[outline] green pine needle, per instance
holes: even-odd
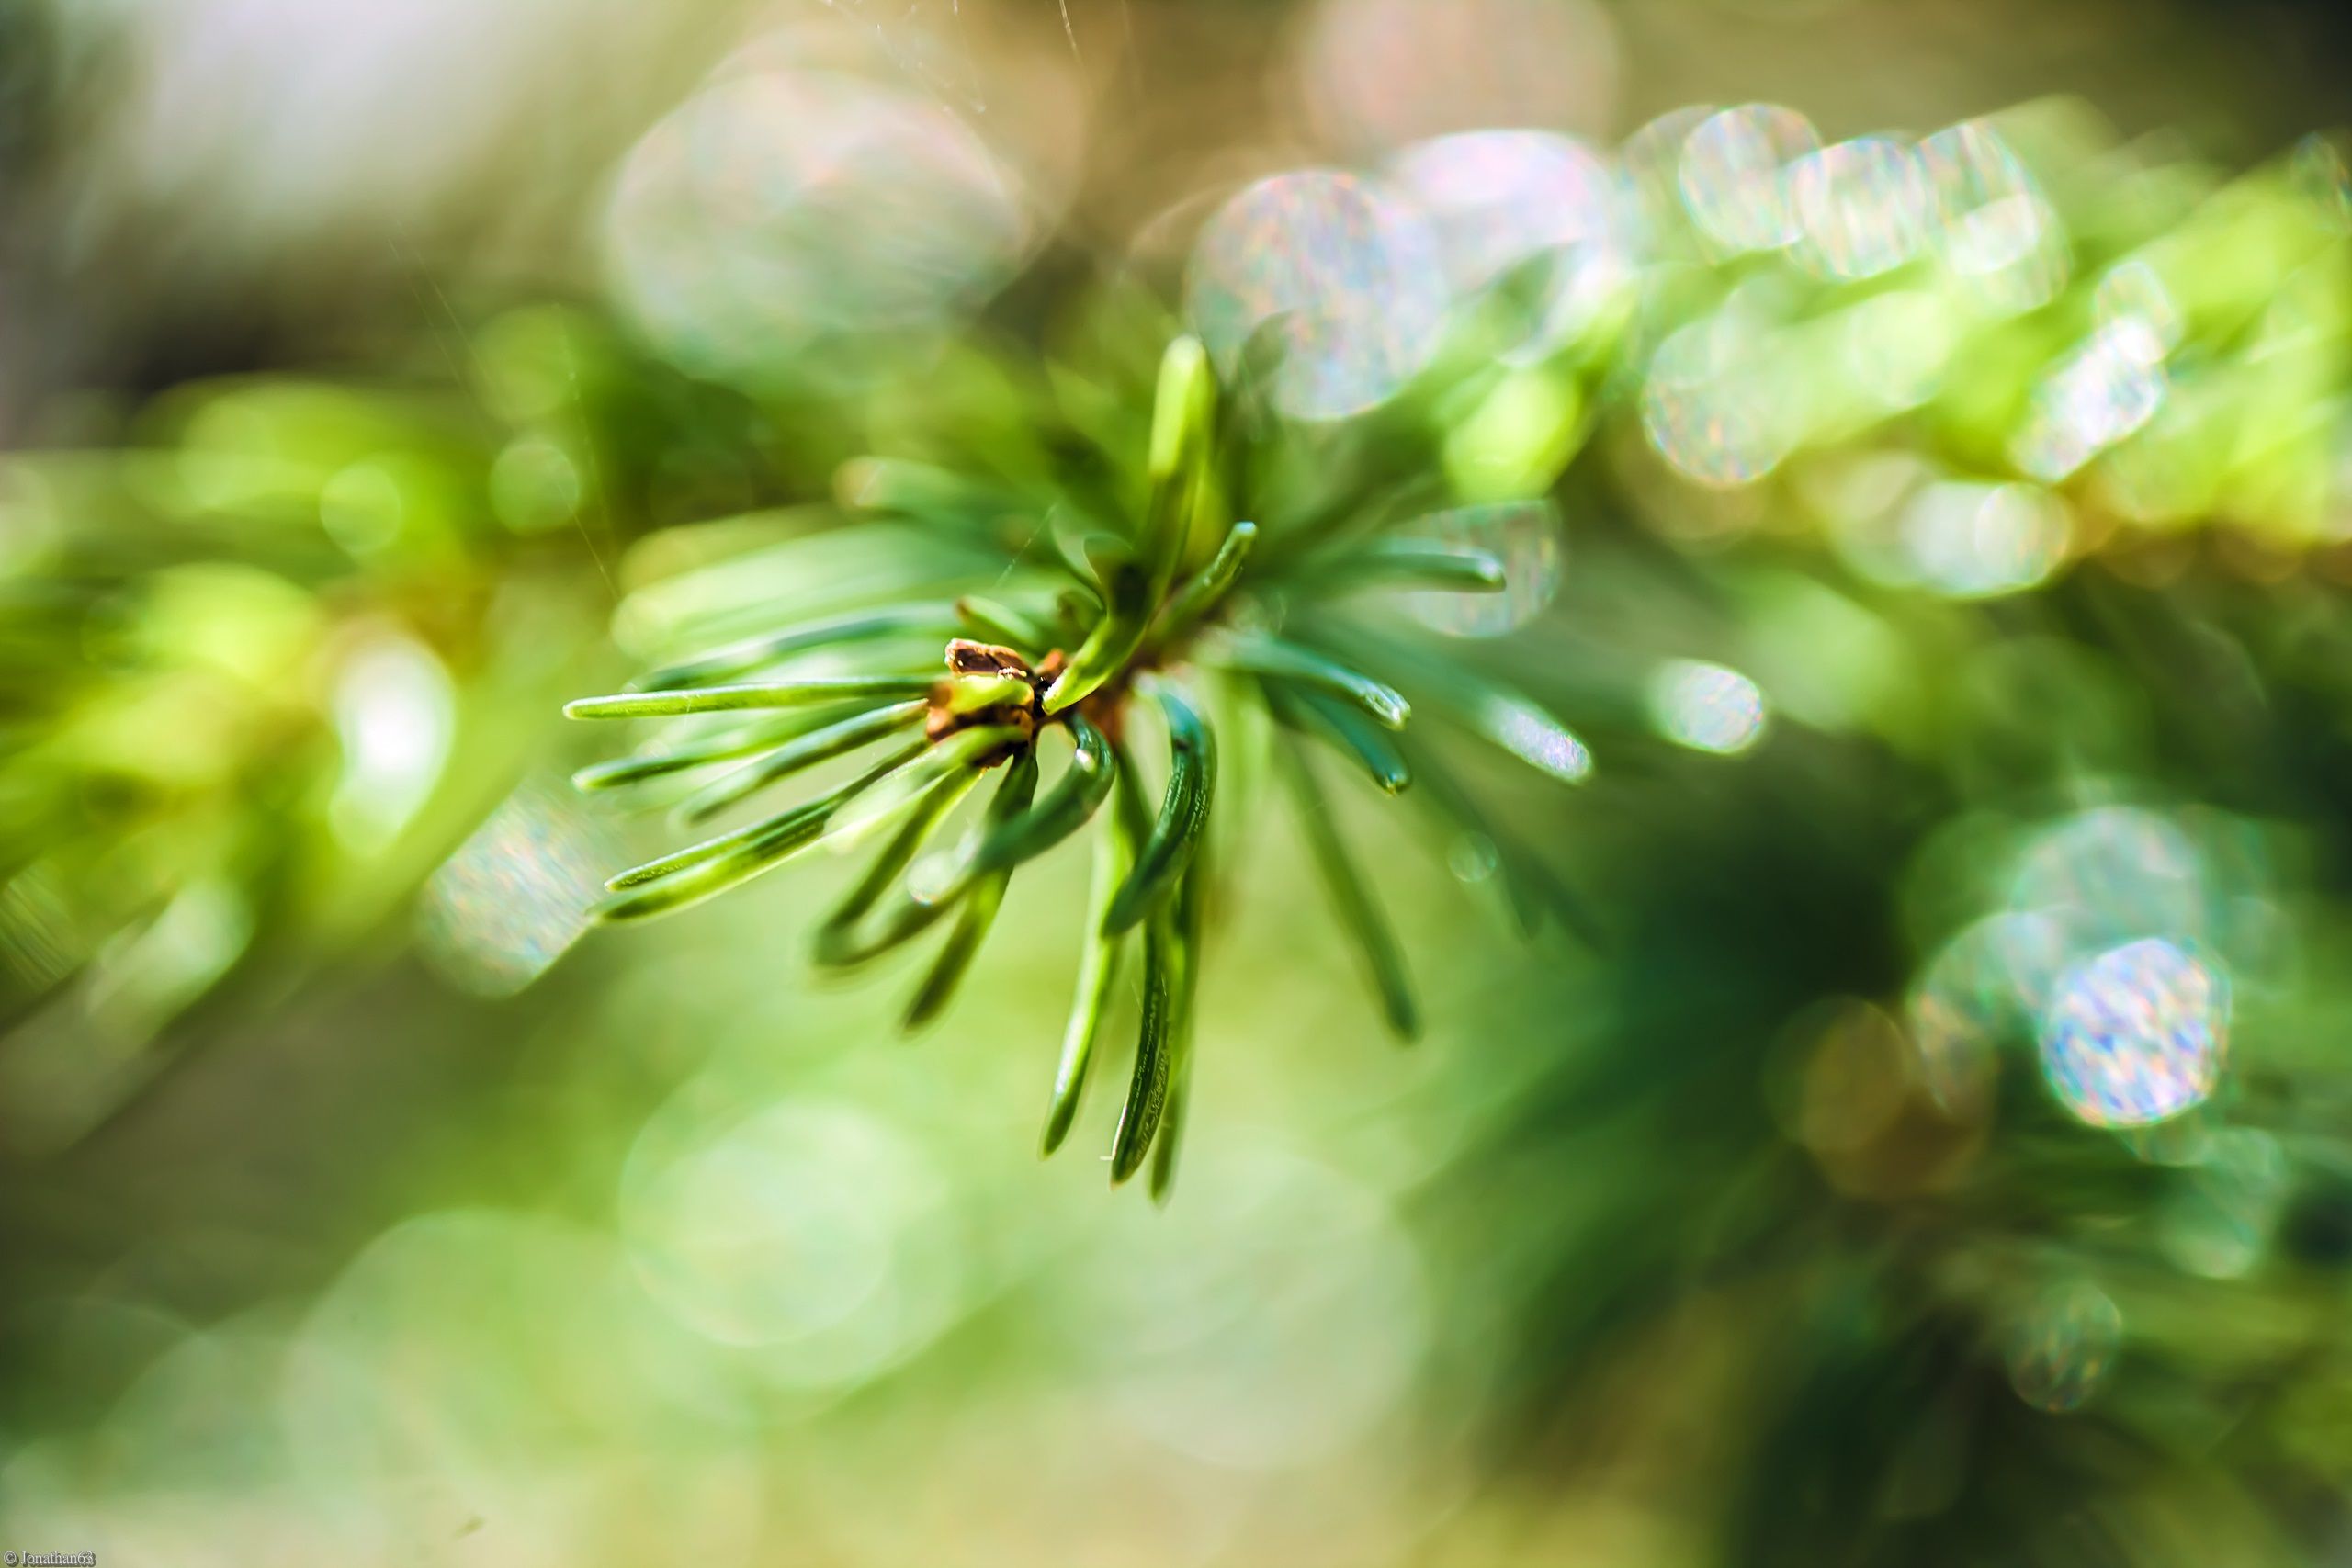
[[[1276,680],[1263,682],[1270,705],[1278,719],[1293,729],[1313,734],[1335,746],[1357,764],[1382,793],[1396,795],[1412,783],[1412,772],[1395,735],[1370,720],[1359,706],[1333,699],[1321,691],[1294,687]]]
[[[947,595],[799,623],[654,670],[618,694],[581,699],[566,710],[579,718],[684,718],[748,708],[791,714],[729,731],[667,736],[636,756],[582,770],[580,786],[603,791],[745,758],[686,796],[676,815],[698,821],[831,760],[921,728],[921,738],[844,787],[621,874],[600,916],[634,920],[731,888],[819,840],[854,843],[887,819],[889,834],[813,935],[814,961],[831,969],[860,965],[951,922],[904,1017],[910,1030],[941,1017],[970,971],[1020,868],[1084,831],[1097,832],[1080,953],[1039,1145],[1049,1155],[1069,1136],[1130,947],[1140,949],[1144,1009],[1134,1067],[1114,1142],[1113,1179],[1123,1183],[1149,1163],[1154,1197],[1169,1193],[1190,1100],[1210,829],[1250,801],[1217,782],[1219,741],[1190,690],[1206,674],[1226,676],[1218,722],[1269,715],[1317,872],[1393,1031],[1409,1039],[1420,1026],[1404,961],[1363,868],[1339,835],[1303,739],[1332,747],[1386,795],[1438,773],[1434,747],[1398,739],[1419,700],[1449,728],[1478,735],[1554,777],[1581,778],[1590,761],[1580,740],[1543,707],[1408,627],[1373,627],[1376,595],[1340,615],[1329,602],[1372,588],[1484,593],[1508,587],[1506,562],[1492,551],[1397,533],[1442,487],[1421,447],[1337,444],[1312,460],[1300,494],[1271,491],[1254,449],[1283,428],[1261,397],[1224,394],[1203,344],[1180,337],[1160,355],[1147,428],[1110,389],[1048,373],[1064,435],[1101,449],[1047,481],[969,477],[927,461],[862,457],[837,471],[842,504],[936,527],[960,549],[1001,550],[1002,570],[955,582],[910,558],[904,585]],[[1449,779],[1431,788],[1429,807],[1454,828],[1492,843],[1521,924],[1566,895],[1527,850],[1500,833]],[[1148,706],[1167,726],[1169,773],[1155,812],[1121,739]],[[941,637],[945,673],[906,673],[900,638]],[[948,826],[983,773],[1006,769],[985,811],[961,829]],[[1273,524],[1230,520],[1227,498],[1271,503]],[[888,592],[872,555],[858,555],[858,593]],[[1242,376],[1264,374],[1279,333],[1242,355]],[[1069,738],[1069,762],[1043,779],[1051,730]],[[787,660],[829,654],[825,673],[797,676]]]
[[[1245,521],[1234,524],[1210,561],[1182,585],[1160,617],[1158,634],[1162,644],[1177,641],[1188,634],[1214,609],[1238,580],[1260,532],[1254,524]]]
[[[673,691],[628,693],[573,700],[564,709],[566,716],[581,719],[626,719],[751,709],[785,708],[860,700],[890,703],[925,695],[934,682],[928,676],[879,675],[780,681]]]
[[[962,902],[957,919],[905,1015],[901,1028],[910,1032],[922,1029],[944,1012],[971,966],[998,914],[1011,879],[1011,871],[1001,871],[983,878]],[[1028,810],[1036,791],[1038,770],[1034,749],[1012,764],[989,806],[989,821],[1000,826]]]
[[[1393,1032],[1405,1042],[1418,1038],[1421,1023],[1400,949],[1357,862],[1341,837],[1306,756],[1295,737],[1284,736],[1280,750],[1284,773],[1293,790],[1303,831],[1337,916],[1355,944],[1381,1000],[1384,1017]]]
[[[1332,694],[1356,704],[1391,728],[1403,728],[1412,712],[1405,697],[1394,688],[1314,649],[1263,635],[1237,636],[1213,651],[1212,657],[1225,667],[1287,680]]]
[[[731,682],[800,652],[821,648],[837,648],[892,636],[925,633],[945,634],[955,624],[954,611],[941,604],[909,604],[829,617],[734,644],[709,653],[654,669],[628,683],[627,691],[633,693],[670,691]]]
[[[900,732],[920,722],[927,707],[921,700],[896,704],[865,713],[800,737],[750,764],[718,778],[681,803],[674,813],[682,826],[700,822],[755,793],[795,773]]]
[[[639,753],[581,769],[571,776],[574,787],[585,792],[616,790],[770,750],[811,731],[865,710],[860,704],[804,711],[685,741],[654,747]]]
[[[1498,592],[1509,586],[1505,565],[1498,557],[1483,550],[1416,540],[1375,539],[1334,559],[1320,585],[1328,592],[1351,592],[1368,587],[1395,588],[1452,592]]]
[[[1130,877],[1114,898],[1105,919],[1105,929],[1114,934],[1129,931],[1155,908],[1183,873],[1205,829],[1216,784],[1216,753],[1213,733],[1189,702],[1164,683],[1155,683],[1153,692],[1166,718],[1170,750],[1170,777],[1159,818],[1146,840]]]
[[[1143,940],[1144,991],[1142,1019],[1129,1089],[1114,1135],[1111,1164],[1111,1180],[1114,1185],[1125,1182],[1139,1169],[1157,1133],[1166,1106],[1172,1061],[1176,964],[1173,913],[1164,908],[1146,924]]]

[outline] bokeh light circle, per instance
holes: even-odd
[[[1283,349],[1271,398],[1282,411],[1305,420],[1331,420],[1364,411],[1388,400],[1422,368],[1435,350],[1449,299],[1435,239],[1414,209],[1371,181],[1336,171],[1306,170],[1270,177],[1241,191],[1208,220],[1196,243],[1186,276],[1187,312],[1223,372],[1232,376],[1246,344],[1262,326],[1276,333]]]
[[[530,434],[515,438],[495,458],[487,479],[491,508],[503,525],[519,534],[536,534],[575,525],[589,487],[582,465],[562,444],[543,435]]]
[[[2095,1394],[2109,1375],[2121,1348],[2123,1323],[2120,1310],[2104,1292],[2079,1279],[2051,1287],[2025,1305],[2009,1325],[2006,1361],[2012,1387],[2026,1404],[2052,1415],[2078,1410]]]
[[[2154,418],[2168,391],[2162,326],[2138,311],[2126,310],[2110,316],[2076,350],[2061,360],[2035,389],[2026,422],[2012,443],[2011,456],[2022,470],[2049,484],[2066,479],[2100,453],[2141,430]]]
[[[900,331],[947,319],[1007,278],[1030,243],[1034,224],[1021,192],[988,146],[939,103],[849,75],[774,70],[718,80],[654,127],[628,155],[604,220],[609,273],[623,304],[663,350],[693,369],[741,378],[780,374],[790,352],[830,334]]]
[[[1515,268],[1544,256],[1551,264],[1528,341],[1507,351],[1506,359],[1533,358],[1571,341],[1634,282],[1634,268],[1626,231],[1623,194],[1612,171],[1592,149],[1575,139],[1542,130],[1486,130],[1442,137],[1409,147],[1390,164],[1389,176],[1432,224],[1450,283],[1458,299],[1485,290]]]
[[[2018,863],[2010,886],[2010,902],[2016,910],[2038,912],[2049,925],[2058,959],[2048,974],[2054,982],[2057,968],[2132,939],[2156,934],[2187,941],[2207,939],[2207,892],[2202,861],[2194,843],[2177,824],[2164,813],[2135,806],[2101,806],[2061,818],[2035,836]]]
[[[652,1296],[686,1325],[713,1341],[755,1351],[754,1363],[777,1386],[816,1392],[861,1382],[923,1345],[949,1321],[961,1298],[965,1248],[944,1179],[917,1145],[874,1117],[846,1104],[791,1101],[734,1120],[702,1118],[690,1088],[641,1134],[622,1180],[622,1233],[639,1276]]]
[[[2109,1128],[2143,1127],[2179,1114],[2208,1100],[2219,1082],[2226,1050],[2229,1009],[2225,983],[2208,964],[2168,940],[2149,938],[2111,949],[2074,967],[2062,977],[2041,1023],[2040,1040],[2044,1078],[2067,1111],[2090,1125]]]
[[[1914,984],[1906,1010],[1906,1033],[1918,1064],[1920,1078],[1939,1107],[1954,1119],[1976,1117],[1988,1110],[1999,1069],[2001,1042],[2020,1010],[2007,959],[2006,946],[1996,917],[1965,928],[1940,950]]]
[[[1885,273],[1913,259],[1926,241],[1929,216],[1929,195],[1916,152],[1907,145],[1886,137],[1864,137],[1831,145],[1796,160],[1789,175],[1791,199],[1802,236],[1795,254],[1807,266],[1835,279],[1861,279]]]
[[[1992,485],[1949,481],[1922,487],[1904,508],[1899,525],[1901,548],[1910,580],[1948,597],[1966,599],[1993,597],[2020,592],[2044,581],[2064,560],[2072,543],[2072,520],[2061,499],[2039,486],[2019,483]]]
[[[1791,164],[1815,151],[1819,141],[1809,121],[1794,110],[1775,105],[1751,104],[1723,110],[1698,125],[1683,142],[1677,181],[1689,217],[1710,241],[1730,253],[1778,249],[1795,242],[1803,229],[1792,195]]]
[[[1719,664],[1694,660],[1673,660],[1658,668],[1649,683],[1648,697],[1653,722],[1667,738],[1690,749],[1728,756],[1748,749],[1761,737],[1766,719],[1764,698],[1757,683],[1737,671]]]
[[[1654,355],[1643,389],[1641,410],[1644,431],[1656,450],[1681,475],[1709,488],[1728,489],[1753,483],[1778,467],[1795,446],[1805,413],[1799,389],[1769,374],[1769,355],[1748,325],[1718,315],[1679,330]]]
[[[2093,317],[2101,329],[2122,329],[2135,323],[2142,331],[2120,330],[2115,341],[2122,351],[2153,364],[2179,345],[2186,327],[2180,310],[2160,275],[2143,260],[2132,259],[2120,263],[2101,276],[2092,293]]]
[[[1919,144],[1918,155],[1934,202],[1937,248],[1951,273],[1967,281],[1977,300],[2005,314],[2037,308],[2053,299],[2067,276],[2067,257],[2061,221],[2026,165],[1996,130],[1981,121],[1969,121],[1941,130]]]

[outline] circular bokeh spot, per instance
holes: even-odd
[[[1484,130],[1437,138],[1408,148],[1392,163],[1389,175],[1434,228],[1450,286],[1458,299],[1476,295],[1523,266],[1546,264],[1525,340],[1505,353],[1508,360],[1535,359],[1573,340],[1634,282],[1634,270],[1618,180],[1598,153],[1573,138],[1534,130]]]
[[[1032,212],[1006,169],[964,122],[933,101],[846,75],[771,70],[715,83],[652,129],[627,156],[604,222],[610,272],[623,303],[662,349],[694,370],[739,378],[773,375],[795,350],[831,334],[906,331],[950,318],[1009,277],[1033,237]]]
[[[1799,159],[1790,172],[1791,198],[1803,235],[1796,254],[1807,266],[1829,277],[1851,280],[1873,276],[1902,265],[1920,251],[1928,232],[1931,200],[1917,153],[1910,147],[1885,137],[1862,137],[1830,146]]]
[[[1934,204],[1936,247],[1951,272],[1969,282],[1977,299],[2005,313],[2048,304],[2066,279],[2067,263],[2064,234],[2057,216],[2022,161],[1992,126],[1971,120],[1928,136],[1917,152]]]
[[[1766,716],[1764,700],[1758,686],[1746,675],[1725,666],[1697,660],[1673,660],[1659,668],[1651,680],[1648,695],[1652,717],[1662,734],[1676,743],[1698,750],[1727,755],[1745,750],[1761,736]]]
[[[948,1191],[923,1150],[850,1104],[795,1100],[736,1119],[703,1116],[702,1093],[690,1088],[649,1125],[632,1154],[624,1178],[621,1212],[624,1238],[644,1288],[678,1320],[716,1343],[741,1348],[773,1385],[811,1393],[854,1386],[912,1353],[944,1327],[960,1303],[967,1251]]]
[[[2019,483],[1987,485],[1954,480],[1927,485],[1915,493],[1901,513],[1898,528],[1908,579],[1946,597],[1967,599],[1994,597],[2027,590],[2045,581],[2063,565],[2073,542],[2072,520],[2061,498],[2040,486]]]
[[[1788,245],[1798,238],[1803,225],[1792,196],[1791,164],[1816,149],[1819,141],[1809,121],[1794,110],[1775,105],[1751,104],[1723,110],[1695,127],[1684,142],[1677,179],[1688,215],[1711,242],[1729,252],[1770,250]]]
[[[1274,404],[1295,418],[1318,421],[1340,418],[1384,403],[1420,370],[1433,354],[1449,301],[1444,275],[1431,232],[1415,211],[1373,184],[1340,171],[1306,170],[1274,176],[1245,188],[1210,219],[1196,243],[1187,275],[1187,310],[1223,373],[1234,375],[1246,345],[1261,328],[1276,335],[1281,352],[1271,393]]]
[[[1642,391],[1641,412],[1644,429],[1652,446],[1681,476],[1710,488],[1731,489],[1755,482],[1776,468],[1797,445],[1806,412],[1800,388],[1772,375],[1770,341],[1744,322],[1719,316],[1681,328],[1665,342],[1652,359]]]
[[[2061,979],[2039,1031],[2043,1071],[2053,1092],[2069,1111],[2090,1125],[2110,1128],[2143,1127],[2191,1110],[2211,1096],[2219,1080],[2226,1048],[2228,1005],[2224,982],[2205,964],[2167,940],[2151,937],[2107,951],[2071,969]]]
[[[2120,1310],[2105,1293],[2086,1280],[2074,1280],[2049,1288],[2026,1305],[2010,1325],[2006,1360],[2012,1386],[2025,1403],[2052,1415],[2072,1412],[2086,1404],[2108,1378],[2120,1350],[2123,1323]]]

